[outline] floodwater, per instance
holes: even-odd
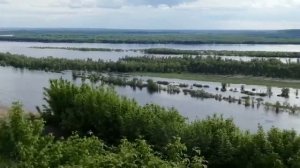
[[[300,134],[300,115],[284,112],[276,113],[272,110],[267,110],[262,106],[253,108],[224,101],[219,102],[214,99],[196,99],[182,93],[174,95],[170,95],[165,92],[149,94],[146,89],[140,90],[134,90],[129,87],[115,87],[115,90],[121,95],[134,99],[141,104],[154,103],[169,108],[174,107],[184,116],[190,121],[197,119],[202,119],[215,114],[220,114],[227,118],[231,117],[240,128],[253,131],[257,129],[258,124],[261,124],[265,129],[269,129],[273,126],[283,129],[296,129]],[[226,45],[220,44],[191,45],[171,44],[115,44],[93,43],[50,43],[28,42],[2,42],[0,44],[0,52],[7,52],[40,58],[50,56],[61,58],[74,59],[85,59],[89,58],[95,60],[101,59],[115,61],[126,56],[141,56],[146,55],[140,51],[132,51],[134,50],[152,48],[167,48],[191,50],[225,50],[248,51],[271,51],[294,52],[300,52],[300,45],[262,45],[230,44]],[[41,106],[43,103],[43,88],[48,87],[50,79],[57,79],[61,77],[72,81],[72,77],[71,72],[57,73],[23,70],[10,67],[0,67],[0,106],[10,106],[12,102],[19,101],[23,103],[25,109],[29,111],[36,112],[36,106]],[[221,94],[224,96],[231,96],[237,98],[247,96],[237,92],[222,92],[216,91],[216,87],[221,87],[221,83],[172,79],[151,78],[156,81],[160,80],[181,83],[186,83],[190,85],[196,83],[211,86],[204,91],[215,94]],[[288,103],[292,105],[300,105],[300,101],[297,97],[295,88],[290,90],[290,99],[275,96],[281,93],[281,88],[272,87],[273,96],[269,97],[263,97],[264,101],[274,103],[278,101],[281,103]],[[59,49],[39,49],[30,47],[65,47],[122,49],[125,50],[121,52],[93,51],[79,51]],[[267,86],[245,85],[245,89],[250,90],[254,88],[259,92],[266,92]],[[253,58],[247,57],[223,57],[223,59],[231,59],[249,61]],[[239,90],[243,84],[231,84],[228,89]],[[295,62],[299,60],[293,59],[279,58],[283,62]],[[138,77],[146,80],[151,77]],[[79,84],[80,81],[73,81]],[[155,55],[159,57],[164,55]],[[258,96],[253,98],[259,98]]]
[[[140,51],[131,51],[134,50],[152,48],[168,48],[190,50],[217,50],[250,51],[271,51],[294,52],[300,52],[300,45],[276,45],[258,44],[254,45],[244,44],[200,44],[194,45],[172,44],[121,44],[99,43],[51,43],[29,42],[10,42],[0,41],[0,52],[9,52],[15,54],[19,54],[38,58],[43,57],[51,56],[60,58],[75,59],[85,59],[89,58],[94,60],[98,60],[98,59],[115,61],[126,56],[142,56],[147,55]],[[121,52],[99,51],[79,51],[60,49],[46,49],[30,48],[33,47],[64,47],[87,48],[101,48],[120,49],[125,50]],[[252,59],[252,57],[229,57],[231,56],[222,58],[227,59],[243,60],[248,61]],[[282,58],[280,60],[285,63],[289,61],[294,62],[298,60],[293,58],[292,59]],[[163,56],[161,55],[154,55],[157,56]]]
[[[225,101],[220,102],[213,99],[196,99],[182,93],[175,95],[170,95],[165,92],[150,94],[146,89],[138,90],[140,89],[134,90],[129,87],[114,87],[118,94],[134,99],[142,105],[153,103],[169,108],[174,107],[184,116],[190,121],[197,119],[203,119],[214,114],[219,114],[227,118],[231,117],[238,126],[243,129],[253,131],[257,129],[258,124],[262,125],[265,129],[269,129],[273,126],[283,129],[294,129],[300,133],[300,117],[296,114],[292,114],[285,112],[276,113],[272,110],[268,111],[263,106],[259,107],[247,107],[233,103],[229,103]],[[36,71],[23,70],[10,67],[0,67],[0,105],[5,106],[10,106],[11,103],[15,101],[19,101],[23,103],[25,109],[29,111],[36,112],[35,107],[43,105],[43,88],[49,86],[49,80],[62,78],[67,79],[72,81],[72,76],[71,72],[67,71],[63,73],[55,73]],[[193,81],[172,79],[154,78],[150,78],[156,81],[159,80],[169,81],[181,83],[186,83],[191,85],[195,83],[210,85],[210,88],[204,90],[208,92],[221,94],[225,96],[231,95],[237,98],[244,96],[239,93],[229,92],[222,93],[215,90],[215,86],[220,88],[221,84],[216,82]],[[293,104],[299,104],[299,99],[296,99],[295,90],[292,89],[290,95],[291,95],[289,99],[278,97],[276,95],[280,93],[281,88],[272,88],[274,96],[264,98],[266,103],[267,101],[274,102],[278,101],[283,102],[287,102]],[[250,89],[255,88],[263,91],[267,90],[265,86],[245,85],[245,89]],[[240,88],[242,84],[231,84],[229,88]],[[145,80],[151,77],[138,77]],[[76,83],[81,83],[77,79]]]

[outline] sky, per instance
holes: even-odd
[[[41,28],[107,28],[130,29],[191,29],[196,30],[203,29],[207,30],[212,29],[216,30],[221,29],[245,29],[249,30],[256,29],[300,29],[300,0],[0,0],[0,27],[18,27]]]

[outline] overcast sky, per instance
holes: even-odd
[[[76,28],[116,28],[139,29],[293,29],[300,28],[300,0],[0,0],[0,27],[53,27]]]

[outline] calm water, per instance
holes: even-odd
[[[141,104],[153,103],[168,107],[174,107],[179,110],[179,112],[190,120],[207,118],[206,117],[215,113],[221,114],[225,117],[232,117],[237,125],[244,129],[248,129],[254,131],[259,123],[265,128],[268,129],[274,126],[284,129],[294,129],[300,132],[300,117],[298,116],[287,113],[276,113],[272,111],[265,111],[262,105],[260,108],[246,108],[242,105],[234,104],[230,104],[224,101],[220,102],[213,99],[204,99],[204,100],[192,98],[181,93],[177,95],[170,95],[164,92],[161,93],[149,94],[146,89],[133,91],[130,87],[115,87],[116,91],[121,95],[136,99]],[[70,72],[65,72],[64,74],[56,73],[49,73],[38,71],[34,71],[22,70],[9,67],[0,67],[0,105],[9,106],[14,101],[21,101],[26,109],[30,111],[35,111],[35,107],[43,104],[43,87],[48,87],[48,83],[49,79],[57,79],[61,77],[71,80],[72,76]],[[214,88],[222,86],[220,83],[210,82],[205,82],[181,80],[156,78],[152,78],[156,80],[177,81],[178,82],[191,84],[196,83],[207,84],[211,86],[207,91],[212,93],[216,93]],[[281,98],[274,96],[271,98],[265,98],[265,101],[276,101],[287,102],[299,105],[299,100],[295,98],[294,90],[291,90],[291,98],[287,99]],[[237,98],[243,95],[239,93],[227,92],[221,94],[234,96]],[[263,86],[251,86],[245,85],[246,89],[256,88],[262,90],[267,88]],[[272,88],[274,94],[280,93],[280,88]],[[241,85],[231,85],[232,88],[240,88]],[[149,77],[140,77],[145,79],[149,79]]]
[[[100,43],[51,43],[29,42],[10,42],[0,41],[1,48],[4,47],[26,47],[39,46],[62,47],[77,47],[103,48],[122,49],[127,50],[132,49],[136,49],[159,48],[171,48],[175,49],[198,50],[227,50],[248,51],[273,51],[296,52],[300,52],[300,45],[286,45],[288,44],[280,45],[258,44],[197,44],[193,45],[175,44],[122,44]]]
[[[52,56],[62,58],[75,59],[85,59],[90,58],[96,60],[100,59],[116,61],[120,58],[127,56],[140,56],[144,55],[143,53],[130,51],[128,50],[135,49],[158,48],[169,48],[191,50],[225,50],[248,51],[273,51],[296,52],[300,52],[300,45],[256,45],[236,44],[222,45],[224,44],[194,45],[166,44],[115,44],[93,43],[50,43],[28,42],[4,42],[0,41],[0,52],[9,52],[15,54],[21,54],[34,57],[43,57]],[[114,52],[92,51],[85,52],[83,51],[77,51],[58,49],[43,49],[29,48],[34,46],[41,47],[66,47],[99,48],[103,48],[122,49],[126,51],[122,52]],[[245,60],[249,60],[252,58],[246,57],[227,57],[231,59]],[[289,59],[282,59],[281,58],[282,62],[286,62]],[[296,62],[296,59],[291,59],[292,62]]]

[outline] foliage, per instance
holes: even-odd
[[[169,31],[165,30],[131,30],[87,29],[33,29],[19,30],[8,29],[0,31],[4,34],[12,34],[12,37],[1,36],[0,40],[5,41],[22,41],[45,42],[60,42],[93,43],[137,43],[141,44],[164,43],[187,44],[300,44],[299,36],[299,30],[264,31],[214,31],[202,30],[204,31],[186,30],[173,30]]]
[[[154,54],[173,55],[200,55],[219,56],[234,56],[245,57],[243,56],[254,57],[273,58],[277,58],[281,57],[288,58],[298,58],[300,57],[300,53],[298,52],[280,52],[260,51],[232,51],[220,50],[222,51],[216,50],[182,50],[167,48],[152,48],[148,49],[145,49],[144,52],[148,54]]]
[[[156,92],[159,91],[159,87],[157,83],[155,83],[152,79],[148,79],[150,80],[147,80],[148,87],[147,88],[150,93]]]
[[[103,87],[94,87],[84,84],[77,86],[63,80],[55,80],[50,83],[50,88],[44,90],[47,102],[41,114],[46,123],[45,128],[43,120],[38,117],[24,114],[20,104],[14,104],[7,118],[1,119],[0,136],[0,155],[2,167],[37,167],[41,168],[52,167],[198,167],[202,168],[206,166],[214,168],[228,167],[235,168],[254,168],[258,167],[275,168],[297,168],[300,164],[300,137],[294,130],[280,130],[272,127],[269,131],[265,131],[259,126],[257,133],[251,133],[242,131],[233,123],[232,119],[225,119],[221,116],[215,115],[202,120],[197,120],[189,123],[174,109],[165,109],[155,105],[140,106],[134,101],[118,96],[112,89]],[[65,131],[64,138],[55,137],[44,132],[49,125]]]
[[[25,68],[38,70],[53,71],[74,70],[91,71],[104,72],[102,71],[115,72],[139,72],[180,73],[184,72],[208,74],[233,75],[244,75],[261,76],[283,78],[287,78],[300,79],[300,64],[296,63],[290,63],[286,64],[276,59],[254,59],[250,61],[223,60],[217,57],[209,57],[205,58],[200,56],[168,57],[126,57],[115,62],[106,62],[101,60],[95,61],[90,59],[84,60],[72,60],[60,58],[46,57],[48,58],[36,58],[10,54],[8,53],[0,53],[0,66],[12,66],[18,68]]]
[[[296,167],[299,165],[300,143],[300,138],[295,131],[283,131],[273,128],[270,131],[266,132],[259,128],[257,133],[251,133],[242,131],[235,125],[231,119],[225,119],[221,116],[215,116],[202,120],[198,120],[191,123],[186,122],[174,109],[165,109],[155,105],[140,106],[134,101],[120,97],[111,90],[100,87],[98,88],[93,88],[85,84],[81,86],[76,86],[66,81],[61,80],[51,81],[50,88],[45,90],[48,104],[44,110],[43,115],[48,124],[55,124],[62,129],[66,129],[70,132],[75,131],[84,136],[88,130],[92,130],[93,134],[104,140],[107,144],[119,144],[124,136],[130,142],[141,137],[152,145],[154,150],[160,152],[163,158],[173,161],[179,161],[181,157],[195,158],[199,158],[199,150],[208,162],[208,167],[227,167],[238,168],[245,167],[249,168],[262,167]]]
[[[282,90],[282,92],[280,96],[287,98],[289,98],[290,89],[288,88],[282,88],[281,92]]]
[[[151,143],[158,147],[166,145],[172,140],[173,136],[178,136],[185,125],[185,120],[175,109],[167,109],[154,105],[139,106],[135,101],[123,97],[119,97],[112,89],[103,87],[102,86],[94,88],[84,84],[81,86],[76,86],[67,81],[61,80],[54,80],[50,82],[50,88],[45,90],[45,100],[48,102],[41,114],[42,114],[48,124],[60,128],[69,134],[75,131],[82,135],[86,135],[90,130],[94,134],[107,142],[115,144],[119,142],[123,137],[127,137],[130,141],[138,138],[141,136]]]
[[[64,168],[79,167],[161,167],[180,167],[203,168],[205,167],[203,158],[197,155],[191,158],[186,157],[186,155],[181,155],[176,158],[163,159],[161,154],[154,151],[150,145],[149,146],[145,140],[138,139],[133,142],[130,142],[125,139],[121,140],[119,145],[115,147],[109,147],[102,141],[95,136],[87,137],[81,137],[76,134],[74,134],[67,138],[55,140],[51,135],[43,135],[42,131],[44,128],[42,119],[30,118],[25,115],[19,103],[13,105],[8,118],[1,120],[0,139],[1,148],[0,153],[1,158],[5,158],[0,165],[3,167],[12,167],[39,168],[58,167]],[[167,144],[165,148],[167,153],[171,156],[175,156],[177,151],[173,148],[185,148],[185,146],[178,141],[174,141]]]
[[[104,62],[101,60],[95,61],[89,60],[91,59],[85,60],[81,60],[77,59],[75,60],[71,60],[67,59],[50,57],[44,58],[38,58],[28,57],[20,55],[15,55],[8,53],[0,53],[0,66],[12,66],[18,68],[24,68],[37,70],[52,71],[74,70],[81,70],[96,71],[100,71],[104,70],[105,66]]]
[[[219,57],[208,57],[194,56],[172,57],[151,57],[146,56],[142,57],[127,57],[118,62],[123,65],[123,69],[127,72],[148,72],[171,73],[179,73],[184,72],[197,73],[208,74],[231,75],[241,75],[262,76],[271,77],[300,79],[300,64],[294,63],[290,63],[286,64],[276,59],[253,59],[249,61],[223,60]]]

